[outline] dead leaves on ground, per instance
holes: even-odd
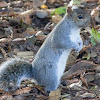
[[[51,20],[50,11],[48,10],[53,10],[49,8],[53,8],[63,6],[65,2],[66,3],[70,1],[71,0],[66,0],[66,2],[63,0],[45,0],[46,3],[43,2],[43,0],[34,0],[35,2],[35,3],[30,1],[13,1],[8,3],[2,2],[0,2],[0,54],[0,63],[4,61],[6,59],[10,57],[20,56],[23,57],[23,55],[28,57],[24,58],[25,59],[32,61],[33,60],[34,52],[36,53],[43,42],[49,33],[54,27],[56,25],[53,23],[57,22],[62,19],[60,16],[58,20],[56,15],[55,18]],[[49,96],[44,96],[46,95],[44,91],[40,88],[36,86],[34,88],[29,87],[25,87],[17,90],[14,95],[0,91],[1,97],[0,95],[0,100],[9,99],[7,98],[14,100],[15,98],[19,100],[23,100],[27,99],[28,100],[32,99],[43,100],[60,100],[60,99],[64,100],[68,99],[70,100],[71,98],[75,100],[76,99],[83,98],[81,99],[91,98],[97,100],[100,98],[100,89],[98,88],[100,85],[100,45],[99,43],[93,47],[90,43],[90,33],[88,32],[84,32],[83,30],[82,35],[84,36],[82,36],[84,43],[85,46],[80,53],[72,53],[70,61],[67,65],[68,65],[67,70],[62,79],[66,82],[62,82],[62,83],[59,89],[50,93]],[[93,16],[95,20],[99,23],[99,18],[100,6],[96,3],[100,3],[100,0],[82,0],[86,2],[85,3],[84,5],[91,10],[92,7],[93,12]],[[94,28],[95,27],[98,31],[100,30],[100,26],[95,24]],[[43,11],[44,15],[40,18]],[[38,7],[39,11],[36,10]],[[36,1],[37,2],[39,2],[37,5]],[[3,7],[5,8],[3,11]],[[40,12],[37,14],[35,13]]]
[[[76,64],[72,65],[70,69],[64,73],[63,78],[62,76],[62,80],[65,80],[65,83],[67,84],[61,83],[64,84],[64,87],[62,87],[64,90],[68,88],[69,89],[71,90],[69,91],[77,91],[77,92],[76,94],[75,92],[75,95],[77,95],[76,98],[78,96],[84,98],[92,98],[92,96],[92,95],[95,95],[95,96],[93,96],[94,99],[94,97],[98,98],[99,98],[100,91],[99,90],[100,82],[99,83],[98,79],[100,80],[100,70],[97,69],[100,69],[100,65],[96,64],[91,61],[85,61],[81,60],[83,61],[76,62]],[[97,94],[96,96],[95,93],[95,91],[98,91]],[[62,90],[62,94],[64,92],[65,94],[65,91]],[[79,95],[80,94],[80,92],[81,90],[81,95]],[[87,94],[83,94],[85,93],[87,92]],[[95,89],[92,88],[94,87]],[[79,94],[77,94],[77,93],[79,93]],[[91,94],[92,92],[93,94]]]

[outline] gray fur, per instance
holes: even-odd
[[[79,51],[82,49],[83,43],[79,33],[81,28],[86,27],[90,21],[90,15],[86,12],[80,9],[76,9],[78,10],[73,10],[72,15],[68,18],[66,14],[62,21],[58,23],[49,35],[37,53],[33,62],[32,61],[32,65],[26,62],[18,60],[12,60],[5,62],[8,64],[4,64],[0,66],[1,67],[0,72],[0,87],[4,89],[6,91],[14,91],[19,85],[21,81],[24,77],[34,78],[37,82],[40,85],[45,87],[47,89],[45,90],[51,91],[56,90],[60,83],[60,78],[61,78],[65,69],[67,58],[68,60],[68,56],[73,48],[74,49],[77,51]],[[77,18],[78,14],[82,14],[83,16],[83,20],[80,20]],[[12,88],[13,89],[8,89],[10,85],[11,81],[13,83]],[[73,38],[74,34],[76,36]],[[77,31],[78,29],[79,31]]]
[[[71,31],[72,30],[77,31],[73,29],[79,29],[87,26],[88,25],[88,21],[90,21],[90,17],[86,12],[82,12],[83,11],[82,9],[81,13],[82,14],[88,15],[89,19],[88,20],[87,16],[83,16],[87,18],[86,22],[84,21],[83,23],[83,21],[79,23],[79,20],[78,23],[73,20],[72,19],[77,16],[72,16],[73,18],[68,19],[66,14],[65,16],[62,20],[53,30],[49,35],[48,37],[43,44],[39,50],[34,60],[32,65],[33,67],[33,73],[36,80],[39,85],[41,85],[45,86],[48,91],[51,91],[57,89],[58,85],[60,84],[60,80],[58,79],[57,68],[58,68],[57,63],[59,60],[61,56],[64,51],[68,51],[74,49],[77,51],[80,51],[82,49],[83,45],[82,39],[81,38],[79,34],[80,33],[75,33],[79,35],[79,38],[78,38],[76,43],[72,42],[70,39],[69,35],[72,34]],[[74,15],[78,15],[76,14],[77,10],[74,11],[76,11]],[[67,64],[63,65],[66,66],[66,65]],[[85,26],[84,24],[85,22]],[[79,44],[80,42],[80,46]],[[69,51],[68,53],[70,53]],[[60,67],[62,67],[61,65]],[[67,62],[67,59],[66,60]],[[64,68],[65,70],[65,67]]]
[[[31,78],[32,74],[32,65],[27,62],[24,61],[19,59],[9,59],[9,60],[3,63],[0,67],[0,88],[4,89],[6,91],[11,91],[11,92],[16,90],[20,85],[21,81],[25,78]]]

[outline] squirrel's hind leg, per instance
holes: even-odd
[[[52,81],[45,87],[47,91],[53,91],[57,89],[59,85],[59,79],[58,81],[57,79]]]

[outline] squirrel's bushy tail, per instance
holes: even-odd
[[[21,81],[25,78],[31,78],[32,76],[32,64],[29,63],[25,61],[18,59],[9,59],[9,60],[0,65],[0,88],[8,92],[12,92],[16,90],[20,85]]]

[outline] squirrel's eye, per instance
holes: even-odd
[[[79,14],[78,19],[82,19],[83,17],[84,16],[80,15]]]

